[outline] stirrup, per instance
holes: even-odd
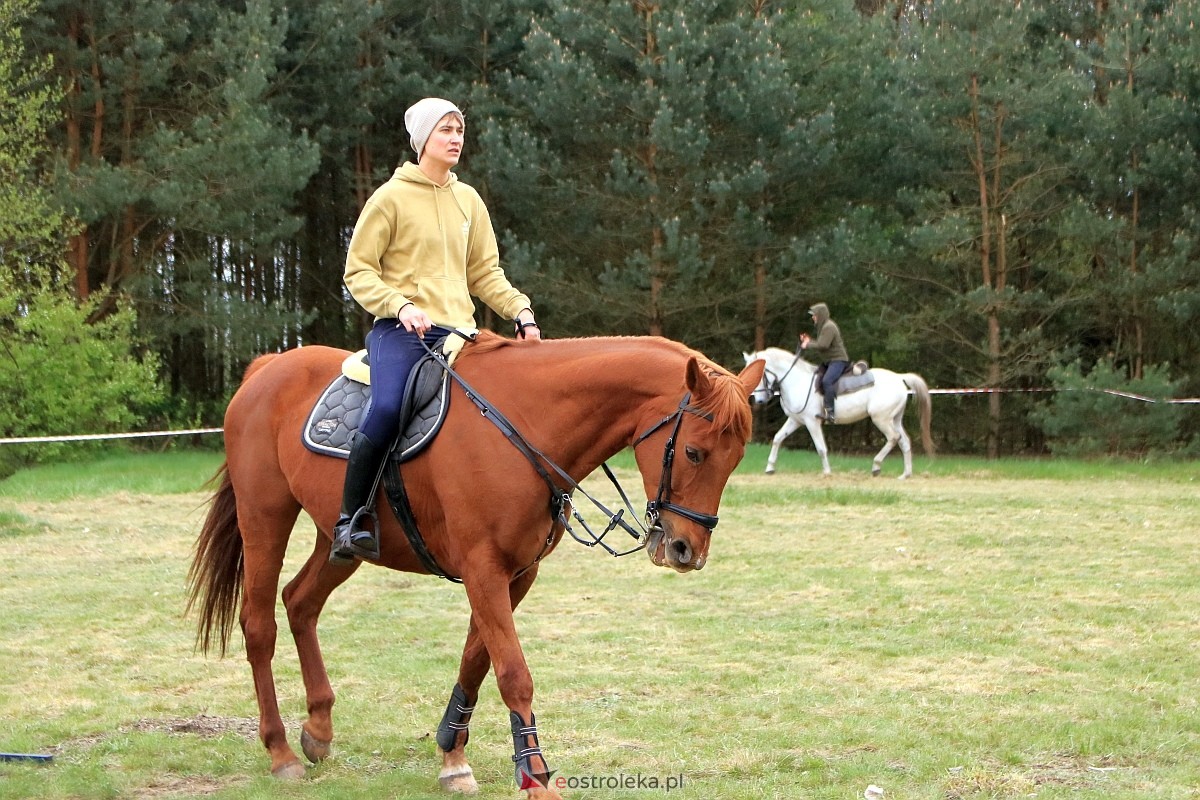
[[[380,557],[380,551],[378,533],[378,518],[374,511],[364,506],[356,511],[349,521],[343,525],[336,525],[328,563],[343,566],[351,564],[355,557],[376,562]],[[371,522],[369,527],[359,527],[360,521],[367,516]]]

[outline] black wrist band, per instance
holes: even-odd
[[[515,333],[518,338],[525,339],[525,328],[541,328],[536,321],[530,322],[523,322],[518,319],[514,321]]]

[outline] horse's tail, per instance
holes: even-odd
[[[208,483],[219,484],[211,499],[208,514],[196,541],[194,559],[187,576],[189,587],[185,615],[196,605],[199,610],[197,645],[206,654],[215,640],[219,640],[221,656],[225,655],[237,615],[244,572],[243,544],[239,528],[235,496],[226,461]]]
[[[930,456],[934,455],[935,447],[931,434],[931,419],[932,409],[931,396],[928,385],[922,377],[915,373],[906,373],[900,377],[908,387],[913,391],[916,398],[919,415],[922,445],[926,454]]]

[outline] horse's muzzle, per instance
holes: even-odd
[[[705,562],[704,557],[696,552],[686,539],[671,537],[661,525],[655,525],[650,529],[647,540],[646,549],[651,560],[656,566],[669,567],[681,573],[702,569]]]
[[[752,404],[757,405],[763,405],[768,403],[773,399],[774,394],[764,389],[757,389],[750,397]]]

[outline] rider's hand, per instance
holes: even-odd
[[[536,322],[532,310],[526,309],[519,313],[515,321],[515,327],[517,338],[539,340],[542,338],[541,331]]]
[[[398,323],[408,331],[416,333],[421,337],[433,327],[433,320],[413,303],[406,303],[398,313]]]

